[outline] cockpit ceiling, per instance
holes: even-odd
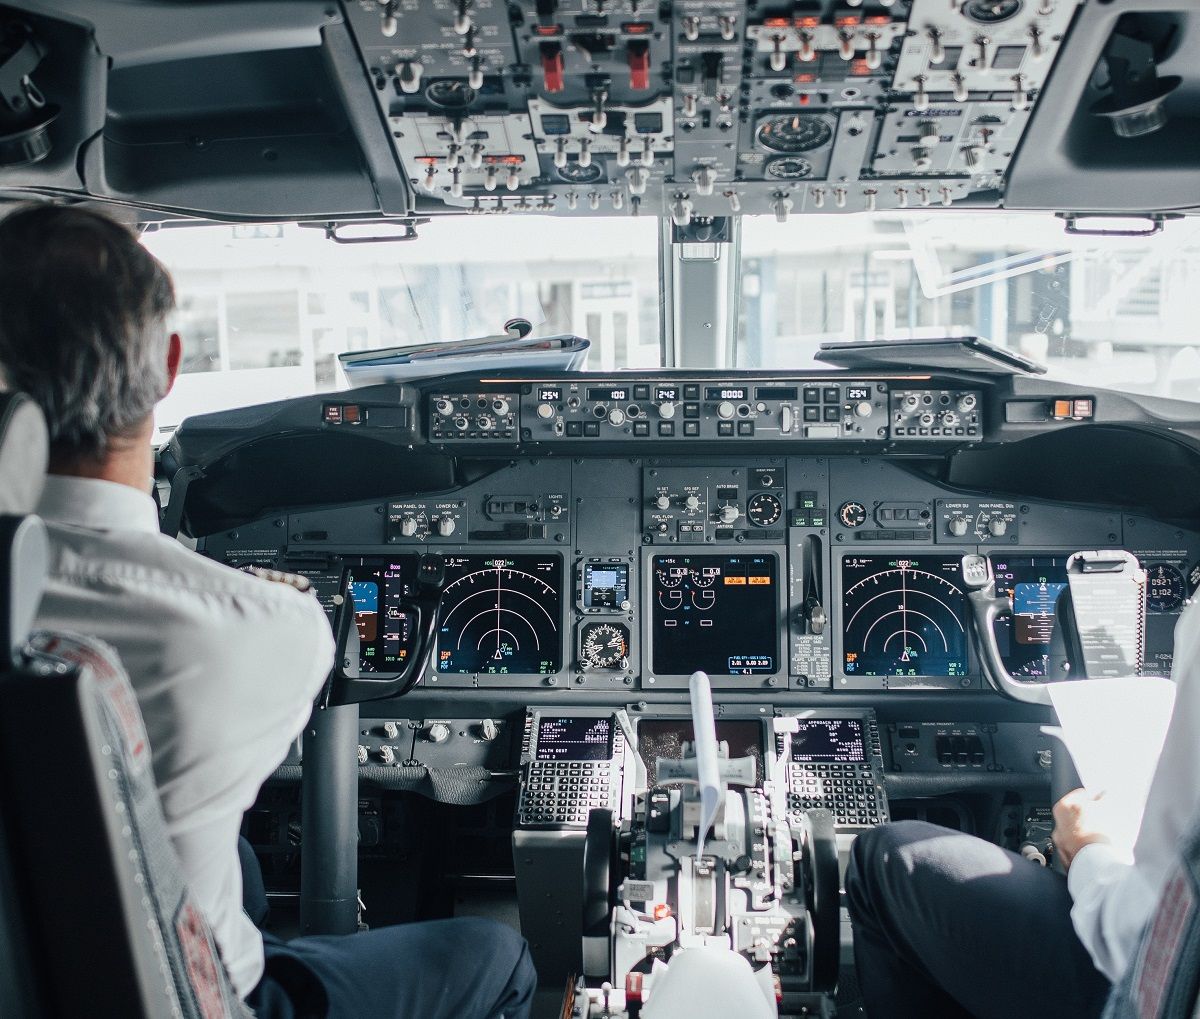
[[[1066,213],[1172,213],[1200,208],[1200,16],[1191,0],[961,0],[814,0],[754,3],[516,0],[224,2],[159,0],[43,0],[0,7],[0,189],[95,198],[172,214],[239,219],[358,219],[439,213],[670,216],[678,226],[736,214],[790,215],[955,207],[1053,210]]]

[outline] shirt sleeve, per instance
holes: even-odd
[[[1083,847],[1072,860],[1068,873],[1068,886],[1073,899],[1071,917],[1076,933],[1099,971],[1114,983],[1121,977],[1136,946],[1139,934],[1156,906],[1157,894],[1134,865],[1122,858],[1108,844],[1094,843]]]
[[[1072,918],[1077,934],[1101,971],[1115,981],[1121,976],[1136,947],[1141,931],[1153,912],[1168,875],[1177,858],[1180,840],[1190,829],[1200,811],[1200,601],[1188,606],[1176,627],[1173,676],[1177,690],[1171,719],[1148,797],[1131,864],[1103,843],[1085,846],[1073,860],[1067,877],[1074,903]]]

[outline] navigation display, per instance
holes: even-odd
[[[1013,617],[996,620],[994,628],[1002,658],[1010,675],[1043,678],[1052,672],[1049,651],[1056,621],[1056,608],[1059,597],[1067,587],[1066,555],[1058,556],[991,556],[997,596],[1011,596],[1013,600]]]
[[[610,759],[613,754],[613,731],[611,718],[606,716],[597,718],[581,717],[540,717],[539,722],[535,760],[540,761],[593,761]]]
[[[830,719],[811,718],[797,720],[798,728],[791,739],[791,756],[794,763],[854,763],[866,761],[866,752],[861,721],[857,719]]]
[[[349,588],[354,607],[354,619],[359,639],[359,673],[390,673],[403,671],[410,651],[412,618],[401,606],[401,600],[409,591],[411,568],[400,561],[373,563],[350,567]]]
[[[776,588],[777,560],[772,554],[732,556],[720,555],[656,555],[652,557],[652,662],[655,675],[689,675],[698,669],[716,676],[768,674],[776,671],[779,639],[779,613]]]
[[[966,597],[960,586],[961,558],[920,555],[846,556],[841,561],[843,602],[843,667],[846,675],[937,677],[964,676],[968,674]]]
[[[436,667],[438,672],[464,674],[509,674],[544,675],[558,672],[562,665],[562,557],[552,554],[483,555],[475,554],[446,556],[446,582],[440,603],[437,640]]]

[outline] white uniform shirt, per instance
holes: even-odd
[[[1120,978],[1131,959],[1143,927],[1154,911],[1169,872],[1178,857],[1178,842],[1200,819],[1200,601],[1186,609],[1176,627],[1173,677],[1177,687],[1175,704],[1162,752],[1152,783],[1131,863],[1107,844],[1085,845],[1071,862],[1067,882],[1073,899],[1072,920],[1077,933],[1099,970],[1114,982]]]
[[[334,645],[325,614],[311,595],[212,562],[159,533],[156,508],[150,496],[118,483],[50,475],[38,511],[48,525],[51,548],[50,574],[36,626],[97,636],[117,649],[133,683],[150,740],[155,777],[169,831],[193,895],[208,917],[237,992],[244,997],[254,989],[263,973],[263,939],[242,909],[242,882],[236,843],[242,817],[307,721],[313,700],[332,664]]]

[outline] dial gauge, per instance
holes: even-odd
[[[789,154],[809,151],[827,144],[833,136],[833,126],[829,119],[821,115],[796,113],[772,116],[761,121],[756,132],[757,141],[764,147],[772,151]]]
[[[425,97],[428,103],[444,110],[463,110],[472,104],[477,96],[477,92],[463,81],[454,79],[446,79],[433,82],[425,88]]]
[[[760,492],[751,497],[747,504],[747,516],[751,523],[760,527],[770,527],[777,523],[782,516],[783,508],[779,499],[771,493]]]
[[[657,585],[661,588],[669,589],[678,587],[688,574],[687,568],[673,565],[656,568],[655,573]]]
[[[1168,563],[1158,563],[1147,566],[1147,594],[1146,605],[1150,612],[1167,613],[1178,611],[1182,606],[1185,595],[1185,585],[1183,575],[1177,567]]]
[[[855,502],[846,502],[838,509],[838,518],[843,525],[848,528],[854,528],[862,525],[867,520],[867,511],[861,503]]]
[[[1008,20],[1014,16],[1021,10],[1023,0],[966,0],[961,9],[964,16],[980,24],[998,24]]]
[[[623,624],[604,622],[585,624],[581,630],[580,656],[582,665],[589,669],[622,669],[626,667],[629,654],[629,631]]]
[[[599,163],[593,162],[585,166],[576,161],[571,161],[556,170],[557,175],[564,181],[571,183],[592,183],[600,180],[603,175],[603,171]]]
[[[766,175],[775,179],[796,180],[807,178],[812,172],[812,165],[809,161],[797,156],[779,157],[768,162],[765,168]]]

